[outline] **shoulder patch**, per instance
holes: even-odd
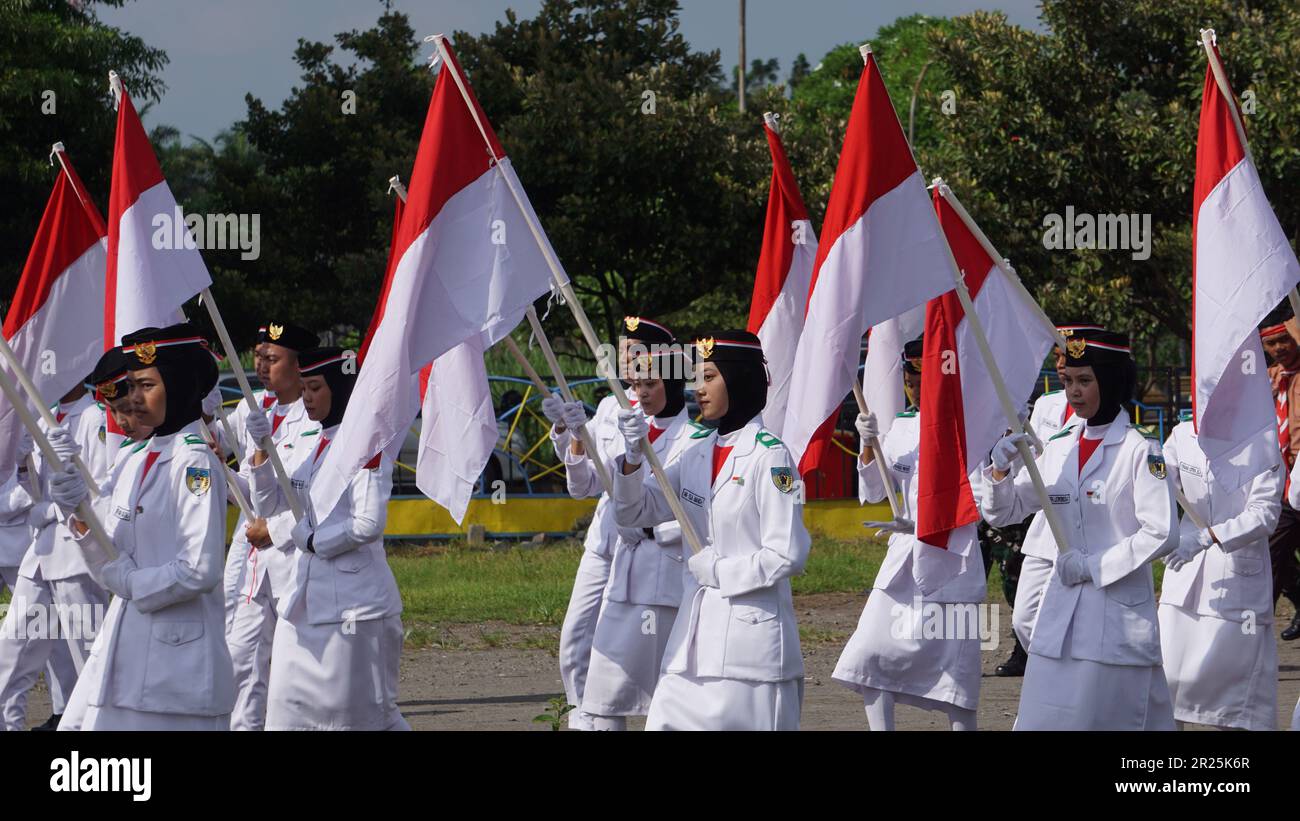
[[[756,442],[768,448],[783,444],[780,439],[766,431],[761,431],[756,434]]]
[[[896,414],[896,418],[909,418],[917,416],[918,411],[904,411]]]
[[[1149,445],[1147,459],[1147,465],[1150,472],[1154,477],[1160,480],[1164,480],[1167,474],[1167,470],[1163,455],[1163,451],[1158,441],[1152,440],[1148,440]]]
[[[1063,393],[1063,389],[1057,389],[1055,390],[1047,391],[1040,395],[1040,398],[1054,395]]]
[[[307,431],[301,433],[300,436],[304,437],[317,435],[321,432],[319,428],[315,430]]]
[[[789,467],[781,466],[783,467],[772,467],[770,470],[773,483],[778,490],[783,493],[788,493],[793,490],[795,483],[793,472]]]
[[[186,468],[184,480],[186,487],[193,496],[200,497],[204,496],[210,488],[211,484],[211,474],[208,468],[191,467]]]
[[[1075,426],[1072,425],[1063,429],[1059,432],[1048,439],[1049,442],[1059,438],[1061,438],[1072,432]]]
[[[184,444],[193,445],[197,445],[206,447],[206,444],[201,437],[191,434],[187,434],[183,440]]]

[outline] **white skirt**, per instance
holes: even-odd
[[[598,617],[581,706],[583,713],[599,716],[647,715],[658,679],[665,648],[676,617],[677,609],[672,607],[605,601]]]
[[[943,710],[948,703],[969,710],[977,709],[981,679],[981,654],[977,617],[974,624],[967,624],[965,619],[958,619],[960,630],[945,638],[925,638],[925,620],[937,612],[948,622],[949,608],[965,608],[954,613],[977,612],[976,605],[928,603],[900,599],[883,589],[873,589],[870,593],[856,629],[843,650],[832,676],[834,680],[861,694],[868,688],[894,693],[896,702],[926,709]]]
[[[758,682],[667,673],[659,680],[647,717],[646,730],[764,731],[781,730],[798,730],[804,682],[802,678],[776,682]]]
[[[1072,628],[1063,639],[1061,659],[1055,659],[1030,652],[1021,691],[1018,714],[1012,730],[1018,731],[1049,730],[1171,731],[1176,729],[1167,685],[1162,667],[1115,665],[1070,657]]]
[[[1160,604],[1158,614],[1164,667],[1176,719],[1184,722],[1250,730],[1276,730],[1277,710],[1278,651],[1271,624],[1256,624],[1253,634],[1245,633],[1241,622],[1192,613],[1171,604]]]
[[[341,624],[310,625],[305,619],[304,595],[288,616],[278,620],[274,636],[266,722],[266,730],[410,730],[397,705],[397,686],[403,631],[399,616]]]
[[[86,705],[78,726],[65,726],[62,720],[58,729],[93,731],[179,731],[184,732],[207,731],[225,731],[229,729],[230,715],[208,716],[154,713],[107,705],[102,706]]]

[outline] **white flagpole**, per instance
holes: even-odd
[[[239,486],[231,469],[223,462],[223,468],[228,488],[235,499],[238,507],[250,524],[257,518]],[[215,447],[219,459],[221,459],[220,446],[214,434],[206,422],[201,421],[200,429],[207,444]],[[215,414],[222,422],[227,436],[233,444],[235,440],[229,425],[220,413],[220,407]]]
[[[601,348],[593,328],[568,280],[551,254],[544,240],[511,180],[494,157],[492,164],[512,195],[550,269],[553,278],[575,318],[591,351],[598,361],[598,369],[605,376],[613,394],[624,410],[631,410],[631,405],[614,372],[600,352]],[[658,456],[647,437],[641,437],[642,451],[692,552],[697,553],[703,550],[703,543],[683,508],[675,490],[669,482]],[[462,78],[448,55],[444,35],[439,34],[425,39],[433,41],[477,126],[487,148],[491,151],[491,145]]]
[[[885,463],[882,449],[878,438],[874,438],[865,443],[873,456],[873,460],[879,471],[886,492],[886,496],[893,516],[897,519],[901,517],[896,486],[888,467]],[[869,413],[865,396],[860,382],[854,372],[852,383],[853,392],[859,411],[863,414]],[[854,458],[860,459],[860,456]]]
[[[1228,81],[1224,67],[1214,47],[1218,40],[1214,29],[1200,29],[1200,35],[1202,43],[1207,55],[1208,62],[1221,93],[1224,98],[1247,160],[1254,164],[1253,157],[1236,102],[1235,97]],[[1288,299],[1294,315],[1300,320],[1300,295],[1295,287],[1288,291]]]
[[[527,318],[564,400],[568,402],[576,401],[533,306],[529,305],[527,309]],[[590,457],[606,494],[612,498],[613,490],[612,482],[607,470],[588,428],[585,422],[577,431],[585,450]]]

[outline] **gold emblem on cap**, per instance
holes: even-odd
[[[715,346],[715,341],[713,337],[708,337],[697,340],[696,345],[703,359],[710,358]]]
[[[1074,329],[1070,328],[1062,328],[1064,329],[1059,329],[1062,336],[1067,338],[1072,336],[1074,333]]]
[[[115,382],[110,381],[98,385],[99,392],[107,399],[111,400],[116,398],[118,392],[117,387]]]
[[[154,363],[157,355],[156,344],[153,342],[143,342],[135,345],[135,355],[143,365],[150,365]]]
[[[284,329],[283,325],[269,324],[268,335],[271,340],[277,340],[282,336]]]
[[[639,317],[631,316],[626,316],[624,321],[626,329],[633,332],[638,329],[640,321]]]
[[[1066,342],[1067,352],[1071,358],[1077,359],[1083,357],[1087,344],[1085,339],[1068,339]]]

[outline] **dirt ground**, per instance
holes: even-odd
[[[558,629],[497,624],[448,627],[448,645],[477,649],[407,649],[402,658],[399,706],[415,730],[549,730],[549,725],[532,721],[562,689],[553,648]],[[805,641],[806,684],[801,726],[807,730],[866,730],[866,722],[859,696],[830,679],[840,651],[856,624],[864,601],[860,595],[834,593],[800,596],[795,599],[799,621],[809,641]],[[983,652],[984,676],[981,687],[978,721],[981,730],[1009,730],[1014,720],[1022,679],[994,677],[993,669],[1011,652],[1009,609],[1002,608],[999,620],[1000,646]],[[1287,728],[1300,690],[1300,641],[1279,642],[1279,728]],[[896,724],[900,730],[945,730],[948,726],[939,714],[899,705]],[[42,683],[32,692],[29,704],[29,723],[40,724],[49,714],[48,694]],[[1273,628],[1278,632],[1290,619],[1290,610],[1281,611]],[[631,719],[630,727],[641,730],[644,719]],[[484,647],[481,636],[488,635],[495,647]]]

